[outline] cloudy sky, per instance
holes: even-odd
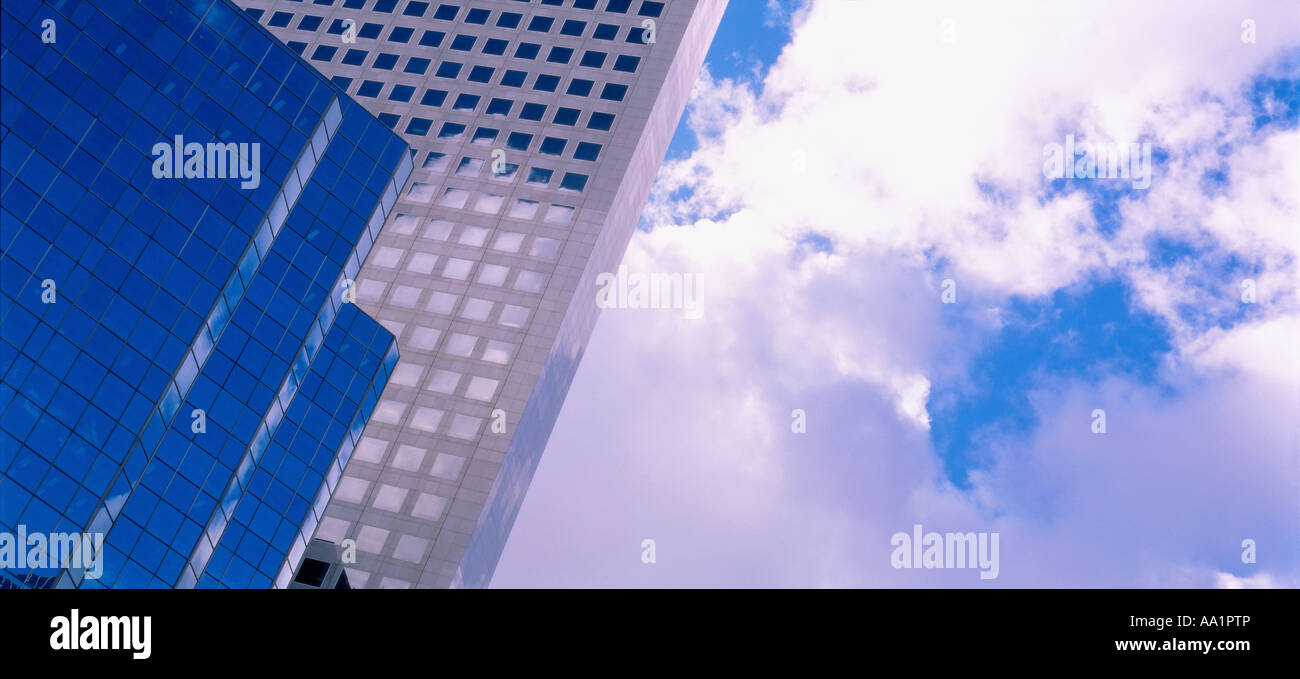
[[[1300,287],[1296,286],[1300,230],[1300,17],[1293,2],[876,3],[866,0],[732,1],[625,262],[631,271],[700,274],[704,318],[669,309],[604,310],[494,578],[493,586],[987,587],[992,586],[1300,586]],[[927,531],[999,533],[1000,576],[982,581],[972,569],[894,569],[891,536],[919,524]],[[1044,153],[1068,137],[1099,145],[1151,144],[1150,186],[1126,179],[1047,178]],[[806,433],[792,432],[794,410],[806,413]],[[655,541],[655,563],[642,563],[646,539]],[[1244,540],[1255,543],[1255,563],[1243,563]]]

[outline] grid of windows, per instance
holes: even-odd
[[[619,34],[627,35],[627,44],[648,47],[643,27],[634,21],[636,17],[661,18],[664,2],[638,3],[575,3],[573,9],[589,9],[608,20],[596,21],[568,18],[560,20],[542,10],[529,13],[483,7],[440,3],[430,16],[447,30],[423,29],[419,45],[439,48],[450,33],[450,51],[489,56],[511,55],[513,61],[536,62],[564,66],[580,65],[584,70],[607,73],[605,81],[587,77],[537,73],[531,90],[541,93],[561,92],[574,97],[593,98],[596,102],[619,102],[625,99],[629,83],[617,80],[623,74],[636,74],[645,52],[620,53],[565,44],[552,45],[544,54],[540,43],[519,37],[532,32],[580,40],[590,30],[591,39],[612,40]],[[268,27],[343,36],[349,27],[361,26],[356,36],[371,44],[343,49],[334,41],[318,41],[310,56],[313,61],[371,68],[421,76],[430,71],[442,79],[470,84],[524,87],[527,71],[480,64],[467,68],[462,60],[397,54],[381,49],[384,43],[394,46],[408,43],[418,30],[415,25],[396,24],[388,28],[387,38],[380,40],[386,24],[365,20],[380,13],[394,16],[389,21],[403,21],[402,17],[428,17],[428,11],[387,11],[378,3],[365,12],[365,3],[343,4],[344,9],[362,10],[329,20],[308,6],[299,14],[283,9],[247,8],[250,14],[265,21]],[[360,98],[382,98],[370,80],[338,75],[335,82]],[[422,130],[425,125],[402,119],[404,114],[395,110],[381,112],[380,118],[397,131]],[[602,122],[612,114],[583,106],[598,117],[587,129],[609,132],[614,122]],[[432,96],[418,100],[422,106],[438,107],[444,97]],[[471,31],[476,25],[480,31],[493,27],[505,30],[497,35],[479,36]],[[303,54],[310,42],[287,40],[291,47]],[[387,100],[405,103],[411,101],[402,93]],[[437,115],[412,111],[408,115],[427,119]],[[422,83],[414,80],[405,86],[418,89]],[[498,103],[491,111],[496,115],[503,105]]]
[[[166,587],[189,586],[264,587],[289,576],[285,564],[300,554],[373,407],[397,358],[393,335],[333,293],[338,283],[356,275],[412,167],[404,143],[224,0],[140,5],[84,0],[54,6],[22,1],[4,3],[3,138],[0,267],[0,531],[99,532],[106,535],[101,577],[51,569],[0,573],[0,586]],[[207,147],[206,163],[177,162],[174,176],[160,164],[177,137]],[[58,41],[41,43],[40,16],[58,22]],[[185,145],[174,156],[202,158]]]
[[[654,176],[643,158],[628,178],[633,153],[654,157],[671,128],[640,144],[655,97],[698,4],[712,5],[707,21],[717,21],[715,0],[680,0],[674,4],[600,0],[460,1],[431,3],[418,23],[403,17],[404,1],[385,11],[373,2],[326,9],[287,0],[237,0],[264,23],[276,10],[325,17],[315,32],[272,27],[273,34],[309,54],[321,45],[346,44],[330,27],[340,19],[358,27],[374,23],[383,29],[348,46],[368,53],[359,63],[311,62],[329,76],[348,79],[343,86],[416,149],[414,175],[357,282],[358,302],[396,335],[403,355],[347,470],[315,537],[330,541],[356,539],[360,558],[347,568],[349,581],[360,588],[449,585],[506,455],[517,426],[537,439],[539,428],[525,412],[538,407],[534,392],[543,385],[548,395],[562,388],[568,378],[542,380],[542,370],[569,374],[574,366],[555,359],[562,326],[581,331],[593,316],[573,298],[589,259],[619,257],[636,217],[636,191]],[[668,100],[683,102],[691,84],[678,75]],[[415,58],[431,60],[425,74],[405,73],[406,62]],[[414,29],[409,44],[386,38],[396,26]],[[378,53],[398,56],[390,69],[374,65]],[[601,232],[606,216],[617,224],[611,242]],[[663,24],[654,42],[645,20]],[[504,431],[491,425],[498,410],[504,415]],[[703,59],[697,43],[689,59]]]

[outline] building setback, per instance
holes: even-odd
[[[482,587],[491,577],[596,320],[596,277],[617,269],[725,6],[725,0],[450,0],[339,0],[305,3],[280,0],[238,0],[252,16],[397,132],[415,149],[413,176],[356,281],[357,303],[396,335],[402,356],[315,535],[336,545],[355,539],[356,561],[346,566],[352,587]]]

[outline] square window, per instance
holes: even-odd
[[[493,55],[504,55],[508,45],[508,41],[500,39],[492,38],[486,41],[482,49],[484,54]]]
[[[490,11],[486,9],[474,8],[469,10],[464,21],[470,24],[486,24]]]
[[[567,64],[571,60],[574,50],[570,48],[556,46],[551,48],[547,58],[548,62],[552,63]]]
[[[531,219],[536,215],[539,205],[538,201],[523,199],[517,199],[508,214],[509,217],[526,220]]]
[[[435,313],[446,315],[450,315],[458,299],[457,295],[443,292],[436,292],[432,293],[429,301],[426,305],[426,309]],[[455,260],[464,264],[465,260]]]
[[[364,24],[358,34],[360,38],[374,39],[378,37],[383,27],[382,24],[368,22]]]
[[[530,21],[527,30],[531,31],[544,33],[549,31],[552,27],[554,23],[554,19],[550,17],[538,16],[534,16]]]
[[[376,0],[376,4],[372,9],[377,12],[387,13],[391,13],[397,4],[397,0]]]
[[[596,4],[596,0],[575,0],[574,7],[578,9],[594,9]]]
[[[506,70],[500,82],[501,86],[514,87],[520,87],[524,84],[527,73],[523,71],[513,70]]]
[[[429,59],[424,58],[410,57],[407,62],[403,70],[407,73],[420,75],[424,74],[431,63]]]
[[[576,124],[579,117],[580,111],[577,109],[561,107],[557,110],[552,122],[559,125],[572,126]]]
[[[274,27],[287,27],[293,17],[293,13],[278,11],[273,14],[267,24]]]
[[[546,110],[546,105],[535,103],[525,103],[522,108],[519,115],[521,119],[533,121],[542,121]]]
[[[412,0],[410,3],[409,1],[403,11],[404,16],[422,17],[428,9],[429,3],[416,0]]]
[[[322,17],[311,15],[304,15],[297,26],[298,30],[315,31],[320,26],[323,20]]]
[[[525,270],[520,272],[513,287],[517,290],[532,293],[540,293],[542,289],[545,279],[545,275],[539,272],[527,271]]]
[[[421,99],[421,105],[437,107],[443,104],[448,94],[446,91],[434,89],[427,89]]]
[[[458,175],[476,177],[479,173],[485,161],[480,159],[469,157],[463,157],[455,172]]]
[[[390,381],[405,386],[418,386],[421,377],[424,369],[423,366],[406,361],[401,361],[393,371]],[[403,253],[398,249],[398,257]]]
[[[656,18],[660,16],[664,7],[664,3],[656,0],[645,0],[641,5],[637,15]]]
[[[427,203],[431,200],[433,194],[434,186],[425,183],[417,182],[413,182],[408,192],[407,199],[414,202]]]
[[[364,80],[357,91],[357,95],[364,97],[377,97],[382,88],[383,84],[378,81]]]
[[[453,40],[450,47],[454,50],[463,51],[471,51],[476,41],[476,37],[471,35],[458,34]]]
[[[495,363],[502,364],[507,364],[513,351],[514,345],[507,342],[493,340],[489,340],[483,352],[482,360]]]
[[[429,390],[441,393],[448,394],[454,393],[459,383],[461,377],[460,373],[452,371],[439,369],[434,371],[426,387]]]
[[[490,230],[484,227],[474,226],[465,226],[462,231],[457,243],[473,247],[482,247]]]
[[[428,169],[441,172],[446,170],[449,165],[450,159],[446,154],[434,152],[431,152],[427,155],[421,169]]]
[[[427,134],[432,124],[431,120],[415,117],[410,120],[406,129],[406,133],[419,136],[423,136]]]
[[[472,376],[464,394],[471,399],[483,401],[490,401],[495,394],[499,382],[498,380],[477,376]]]
[[[438,135],[439,139],[459,138],[464,132],[467,126],[457,123],[447,122],[442,126]]]
[[[534,83],[534,90],[550,92],[554,92],[558,86],[560,79],[558,76],[546,74],[539,74]]]
[[[543,186],[547,185],[553,175],[553,171],[548,169],[532,167],[525,181],[528,184]]]
[[[602,148],[600,144],[585,142],[580,142],[577,147],[574,154],[575,159],[587,161],[596,161]]]
[[[441,330],[420,326],[414,328],[410,341],[410,346],[420,350],[430,351],[434,349],[441,334]]]
[[[490,301],[476,298],[468,298],[461,312],[461,317],[471,320],[482,322],[486,322],[491,313],[494,303]]]
[[[427,493],[420,493],[419,498],[416,502],[412,512],[413,516],[430,521],[436,521],[441,518],[449,501],[447,498]]]
[[[490,82],[495,70],[493,67],[478,65],[472,68],[467,79],[472,82],[485,83]]]
[[[490,102],[485,112],[490,115],[508,115],[514,101],[501,98],[493,98]]]
[[[505,266],[484,263],[481,267],[480,273],[476,282],[482,285],[499,286],[503,285],[509,272],[509,268]]]
[[[584,54],[580,62],[580,66],[597,69],[602,67],[607,56],[605,53],[588,49]]]
[[[618,29],[618,25],[608,24],[598,24],[596,28],[593,32],[593,38],[603,40],[614,40],[616,37]]]
[[[357,49],[349,49],[341,60],[343,64],[360,66],[368,55],[367,50]]]
[[[444,268],[443,276],[457,280],[466,280],[473,265],[472,261],[456,258],[450,258]],[[445,313],[451,313],[449,307]]]
[[[481,194],[476,201],[473,209],[478,212],[488,214],[495,214],[499,213],[504,202],[504,196],[493,194]]]
[[[414,233],[415,229],[418,225],[418,220],[413,216],[403,213],[398,213],[395,218],[392,227],[393,231],[399,234],[406,235],[410,235]]]
[[[587,23],[579,20],[566,20],[563,25],[560,31],[561,35],[581,37]]]
[[[562,155],[564,149],[567,143],[565,139],[554,137],[545,137],[539,147],[540,154],[557,156]]]
[[[380,484],[377,492],[372,504],[375,508],[395,512],[400,510],[402,504],[406,497],[407,491],[398,487],[386,484]]]
[[[545,223],[565,225],[569,224],[575,211],[574,207],[553,204],[549,207],[546,215],[544,219]]]
[[[509,28],[512,29],[518,27],[522,18],[522,14],[511,12],[502,12],[498,17],[496,24],[499,27]]]
[[[393,69],[398,59],[398,55],[386,53],[379,53],[371,67],[384,70],[389,70]]]
[[[457,6],[448,4],[441,4],[435,13],[434,18],[439,20],[454,21],[459,9]]]
[[[560,241],[556,239],[542,237],[538,237],[534,240],[528,256],[550,259],[555,258],[558,254],[560,246]]]
[[[468,191],[462,189],[452,188],[447,188],[441,198],[439,199],[438,204],[445,207],[460,208],[464,207],[469,195]]]
[[[541,46],[533,43],[521,42],[516,48],[515,57],[525,59],[534,59],[538,54]]]
[[[411,272],[424,275],[431,275],[437,263],[437,255],[429,253],[418,252],[413,254],[407,265],[406,269]]]
[[[401,249],[384,246],[376,249],[367,261],[370,263],[384,268],[393,269],[399,264],[404,253]]]
[[[525,237],[523,233],[507,232],[500,232],[491,249],[511,253],[517,253]]]
[[[391,129],[395,129],[397,124],[400,120],[400,116],[392,113],[380,113],[377,117],[380,121]]]
[[[477,342],[477,337],[471,335],[460,333],[452,333],[444,349],[453,356],[467,357],[471,356]]]
[[[477,436],[483,420],[480,418],[457,413],[454,417],[448,432],[450,436],[467,440],[471,440]]]
[[[593,112],[590,117],[587,126],[590,129],[595,129],[605,131],[610,130],[615,118],[613,114]]]
[[[436,76],[444,78],[455,79],[458,75],[462,67],[462,64],[454,62],[442,62],[437,69]]]
[[[337,47],[324,45],[318,45],[311,56],[311,60],[327,62],[331,60],[337,51]]]
[[[453,105],[453,110],[474,110],[477,106],[480,100],[480,96],[465,93],[461,93],[457,97]]]
[[[491,174],[491,178],[498,181],[509,181],[513,179],[519,168],[519,164],[505,163],[498,168],[494,168]]]
[[[389,303],[395,305],[408,308],[414,308],[417,304],[421,293],[420,289],[412,286],[395,285],[389,297]]]
[[[403,43],[404,44],[408,42],[412,36],[414,31],[408,27],[396,26],[390,32],[388,39],[389,42]]]
[[[584,189],[588,180],[588,176],[580,173],[566,173],[561,181],[560,188],[566,190],[580,192]]]
[[[507,148],[520,151],[526,151],[531,143],[532,135],[520,132],[511,132],[507,140]]]
[[[527,322],[530,312],[528,308],[514,305],[505,305],[502,311],[498,322],[502,325],[515,328],[523,328]]]
[[[341,89],[345,91],[349,89],[352,83],[352,79],[342,76],[331,76],[331,82]]]
[[[494,142],[499,134],[499,130],[491,128],[478,127],[475,132],[472,139],[472,143],[477,144],[490,144]]]
[[[622,101],[624,98],[628,89],[626,85],[614,83],[606,83],[600,96],[601,100]]]
[[[580,96],[587,96],[590,92],[595,82],[588,80],[575,78],[570,83],[566,93],[571,95]]]
[[[439,47],[445,35],[443,32],[430,30],[425,30],[419,42],[421,46]]]
[[[606,12],[619,13],[626,13],[630,7],[631,0],[609,0],[606,7]]]
[[[635,72],[639,64],[640,58],[632,55],[620,55],[616,60],[613,67],[615,71],[633,73]]]
[[[413,416],[409,424],[411,428],[430,433],[436,432],[441,421],[444,415],[444,411],[438,409],[427,407],[417,407]]]
[[[454,226],[451,222],[438,219],[430,219],[424,232],[421,238],[443,241],[447,240]]]

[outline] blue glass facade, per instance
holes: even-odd
[[[347,292],[412,168],[407,145],[226,0],[7,0],[0,9],[2,76],[0,206],[0,531],[104,533],[103,573],[95,580],[78,570],[2,570],[0,587],[263,587],[286,584],[397,359],[394,337],[347,302]],[[192,143],[257,145],[260,179],[159,177],[153,148],[179,136]]]

